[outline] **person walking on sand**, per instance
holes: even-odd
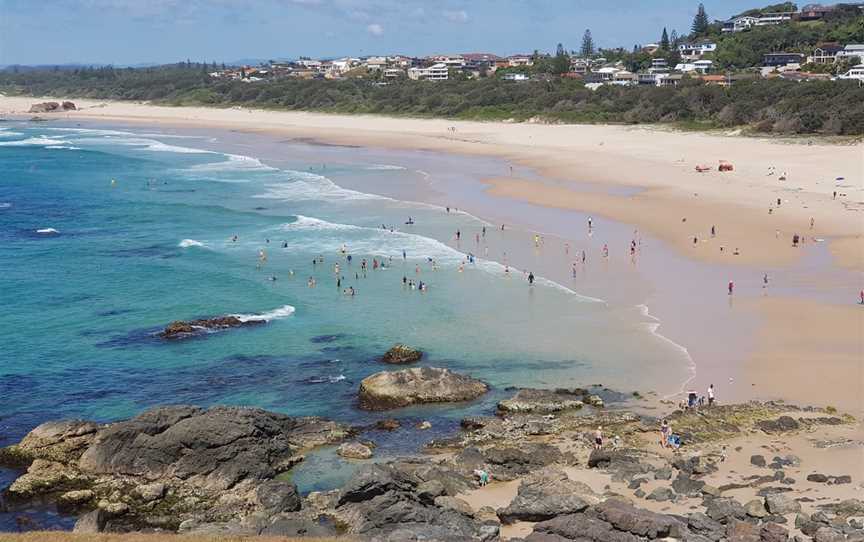
[[[734,282],[730,280],[728,284],[728,295],[732,295],[733,294],[734,286]]]
[[[767,273],[766,272],[763,276],[763,289],[767,288],[769,283],[769,278]]]
[[[576,263],[573,263],[572,268],[572,277],[575,278],[576,278],[577,274]]]
[[[582,250],[581,255],[581,261],[583,265],[586,263],[586,251],[584,250]]]
[[[604,258],[608,258],[609,254],[608,245],[604,243],[603,250],[603,256]]]
[[[712,225],[711,230],[711,236],[712,238],[716,236],[716,230],[714,225]]]
[[[815,221],[814,217],[811,217],[810,220],[810,229],[812,230],[814,229]]]
[[[714,388],[713,384],[710,384],[707,390],[708,399],[708,403],[709,407],[713,406],[715,399],[715,395]]]
[[[602,433],[602,426],[598,426],[594,434],[594,450],[601,450],[603,442]]]
[[[587,220],[587,223],[589,232],[591,231],[593,226],[593,222],[592,217],[589,216]]]
[[[860,304],[863,305],[864,305],[864,290],[863,288],[860,292],[859,296],[860,298]]]

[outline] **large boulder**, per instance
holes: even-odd
[[[388,372],[376,373],[362,380],[359,391],[359,407],[368,410],[383,410],[408,406],[416,404],[469,401],[481,396],[489,390],[488,385],[479,380],[452,372],[447,369],[424,367]]]
[[[688,531],[687,526],[679,519],[668,515],[660,514],[637,508],[626,502],[615,499],[610,499],[596,505],[593,509],[598,518],[610,524],[617,530],[629,533],[637,536],[651,539],[671,537],[681,539]]]
[[[403,364],[417,362],[422,358],[423,352],[419,350],[409,347],[403,344],[396,344],[385,353],[381,359],[382,362],[393,364]]]
[[[268,320],[261,318],[241,318],[231,315],[211,318],[186,321],[173,321],[161,331],[159,335],[164,339],[181,339],[216,331],[240,327],[265,324]]]
[[[556,517],[539,523],[534,526],[532,534],[525,538],[526,542],[563,542],[571,540],[601,542],[642,542],[641,538],[633,534],[616,530],[611,524],[586,514],[571,514]]]
[[[801,511],[801,504],[792,497],[784,493],[773,493],[765,496],[765,501],[766,509],[773,515],[782,515],[799,512]]]
[[[300,452],[314,446],[339,442],[347,435],[347,429],[335,423],[315,418],[294,418],[253,408],[229,407],[215,407],[208,410],[187,406],[156,408],[130,420],[112,424],[99,431],[94,442],[81,456],[78,466],[84,473],[140,476],[152,480],[176,478],[208,490],[226,490],[243,480],[265,480],[287,470],[301,459]]]
[[[581,409],[584,405],[584,395],[565,390],[519,389],[514,396],[498,403],[498,410],[503,413],[548,413]]]
[[[790,416],[781,416],[774,420],[765,420],[756,422],[756,427],[767,433],[774,433],[794,431],[800,428],[800,423]]]
[[[0,464],[6,464],[10,466],[25,466],[36,459],[66,463],[76,461],[93,441],[100,426],[96,423],[76,420],[68,421],[52,421],[44,423],[35,428],[16,445],[0,450]]]
[[[61,107],[61,103],[50,101],[52,102],[45,102],[33,104],[29,109],[29,113],[46,113],[58,111]]]
[[[558,469],[550,468],[537,473],[523,480],[520,485],[516,496],[508,506],[497,511],[498,517],[505,523],[512,523],[516,521],[544,521],[560,515],[572,514],[584,511],[590,504],[596,504],[600,500],[586,484],[569,479],[566,473]]]
[[[363,443],[355,442],[348,442],[341,444],[337,450],[337,454],[343,457],[351,459],[368,459],[373,456],[373,452],[371,448]]]

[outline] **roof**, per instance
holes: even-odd
[[[849,44],[844,47],[845,52],[846,51],[864,51],[864,44]]]
[[[723,75],[705,75],[700,77],[702,80],[708,82],[723,82],[727,80],[727,77]]]
[[[489,53],[466,53],[460,56],[466,60],[482,60],[495,61],[503,59],[497,55]]]

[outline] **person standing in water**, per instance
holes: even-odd
[[[461,234],[460,230],[457,229],[456,233],[456,237],[457,243],[461,238]]]
[[[533,274],[533,272],[529,272],[528,279],[529,284],[532,285],[534,284],[535,278]]]
[[[763,289],[767,288],[769,283],[769,278],[767,273],[766,272],[763,276]]]
[[[733,294],[734,286],[734,282],[730,280],[728,283],[728,295],[732,295]]]

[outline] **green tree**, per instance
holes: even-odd
[[[691,27],[691,31],[693,34],[700,35],[706,33],[709,28],[709,20],[703,4],[701,2],[699,5]]]
[[[592,35],[590,29],[586,29],[582,39],[581,56],[587,58],[593,56],[595,52],[595,46]]]
[[[569,72],[570,68],[570,58],[562,44],[560,42],[556,49],[556,54],[552,61],[551,69],[552,73],[561,74]]]
[[[665,51],[670,49],[670,41],[669,36],[665,27],[664,26],[659,44],[661,49]]]
[[[673,29],[670,34],[669,38],[671,47],[675,48],[679,45],[680,39],[676,30],[674,29]]]

